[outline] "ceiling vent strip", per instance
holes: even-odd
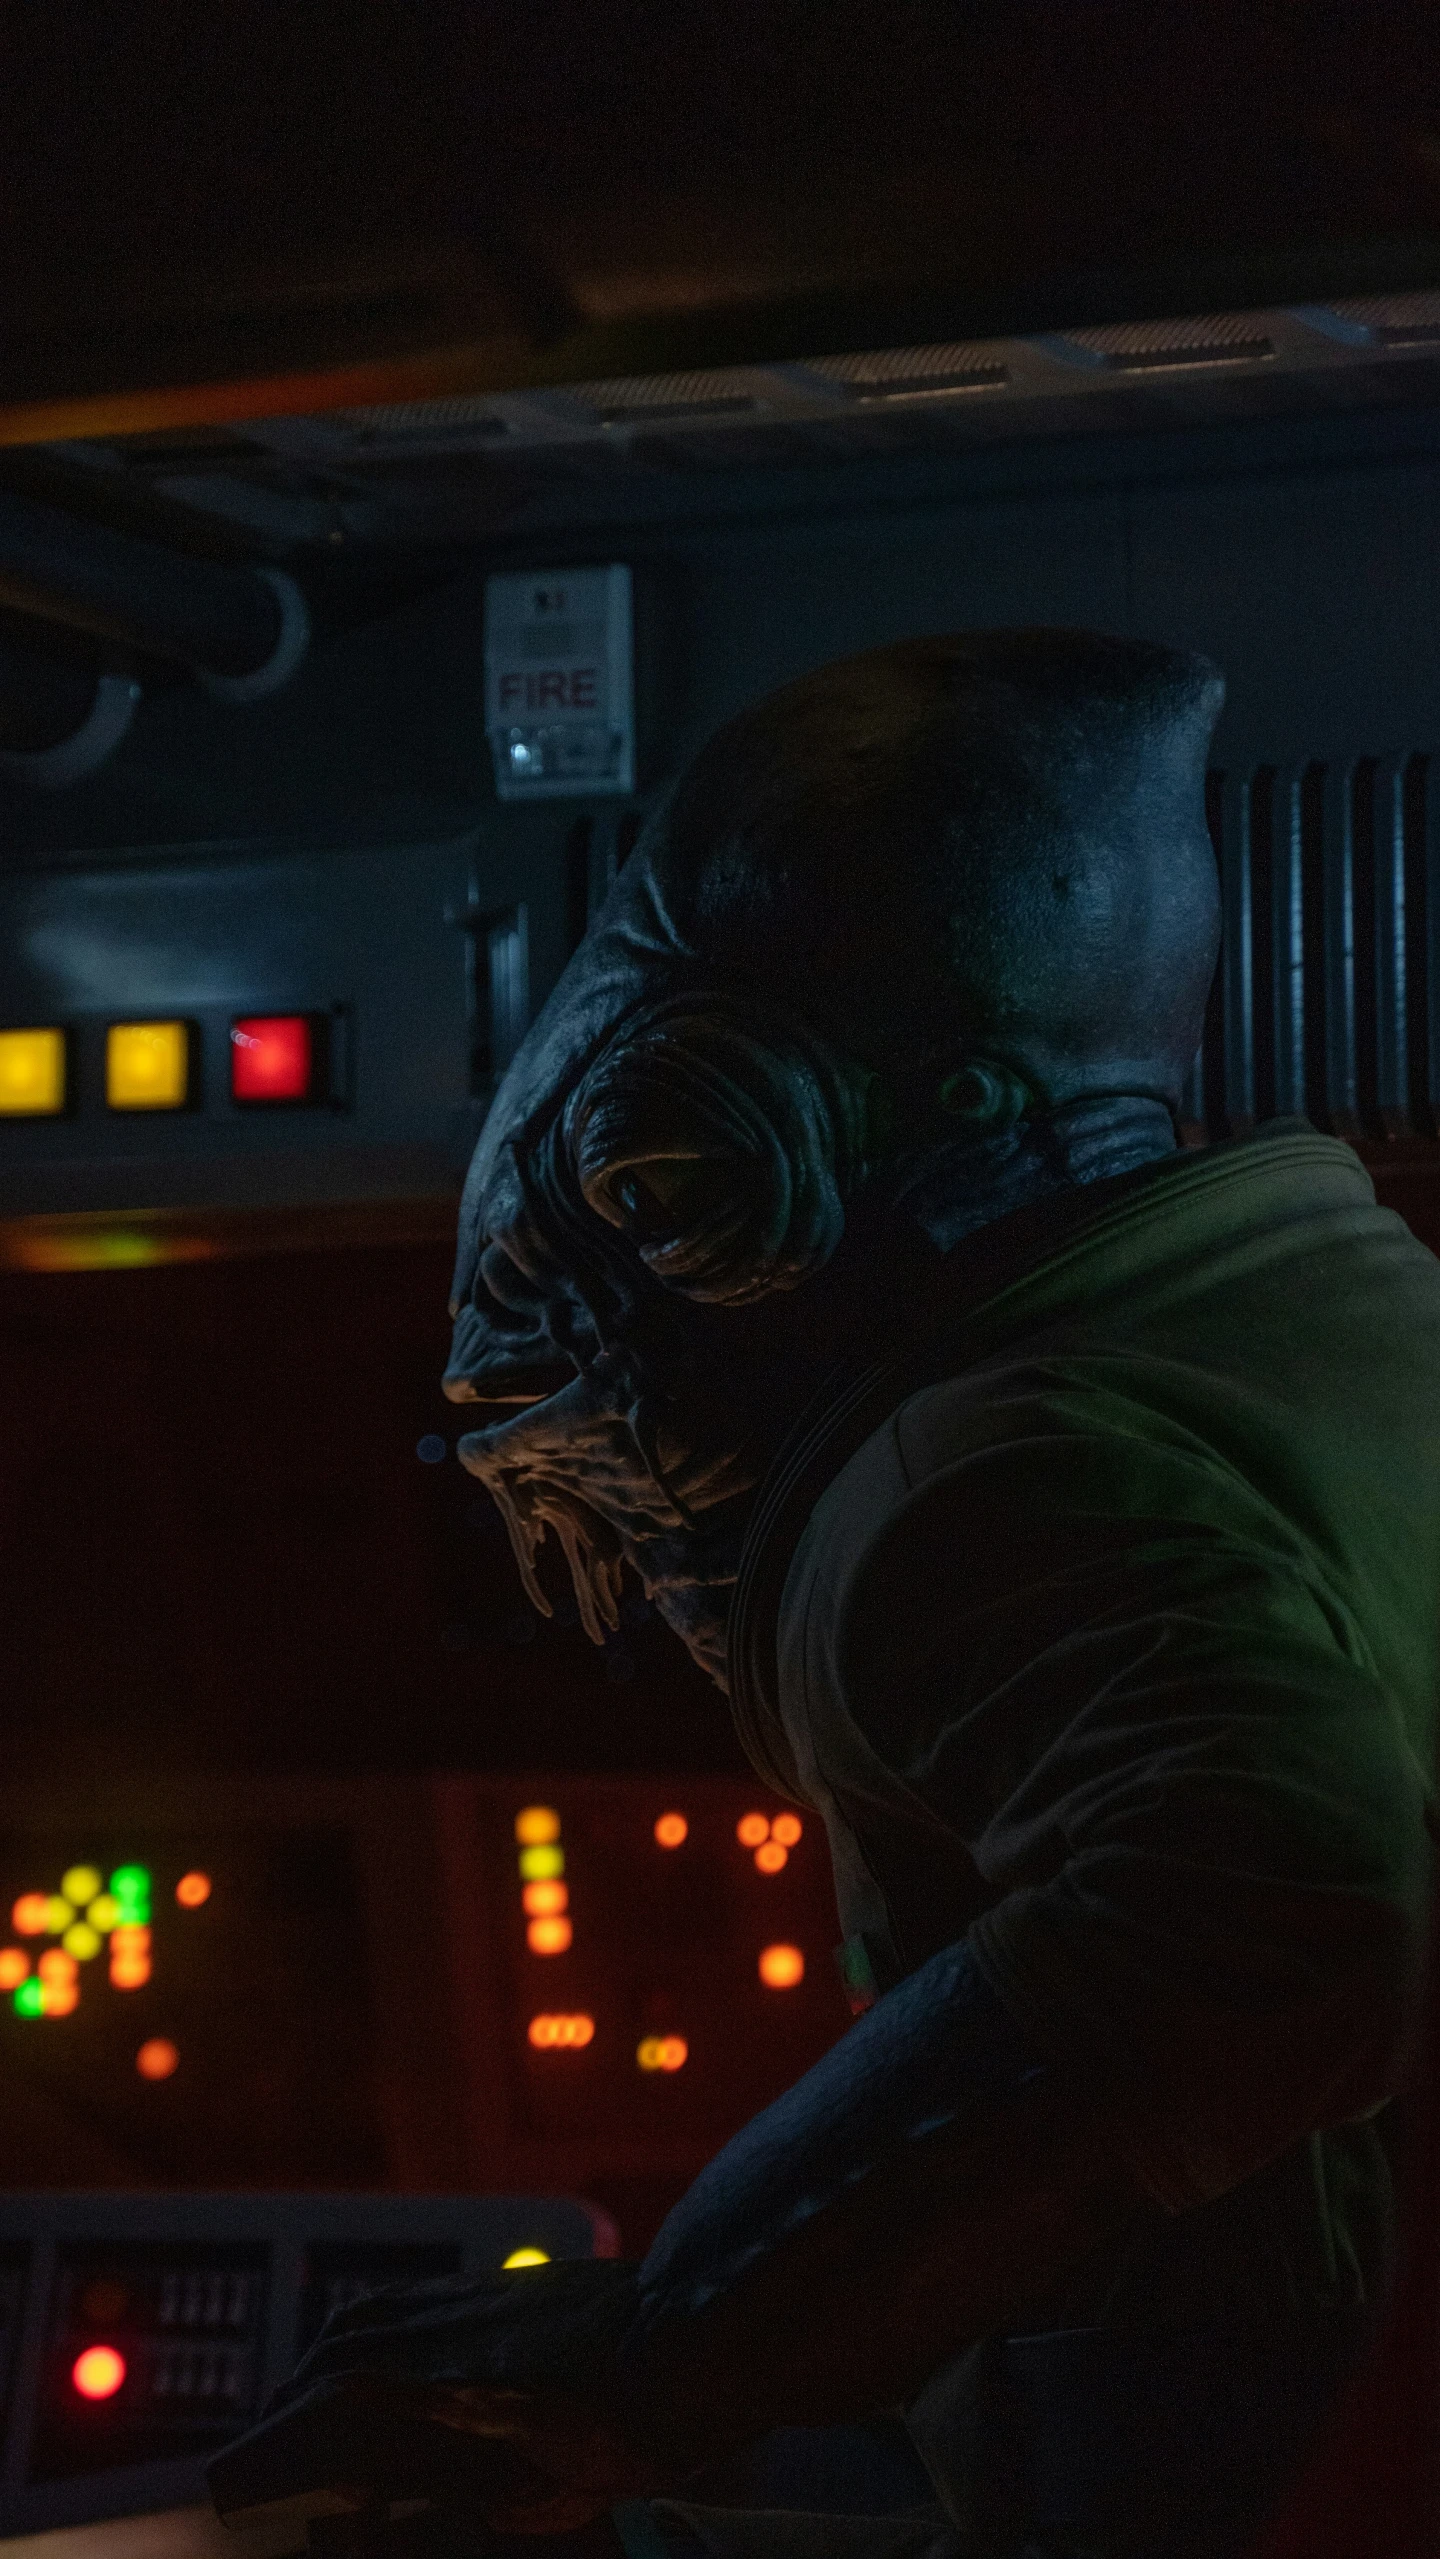
[[[1068,331],[1042,342],[1048,350],[1077,362],[1099,365],[1114,372],[1133,373],[1261,361],[1274,358],[1274,342],[1249,314],[1236,314],[1169,322],[1120,324]]]
[[[936,397],[1002,388],[1009,381],[1009,370],[990,347],[952,344],[903,348],[851,355],[810,359],[791,370],[796,378],[817,382],[854,400],[869,402]]]
[[[724,370],[669,375],[628,377],[578,384],[561,395],[568,413],[580,412],[589,422],[601,426],[659,424],[753,412],[761,405],[763,386],[754,376]]]
[[[1340,301],[1328,305],[1342,320],[1365,330],[1373,344],[1391,347],[1425,346],[1440,343],[1440,290]]]

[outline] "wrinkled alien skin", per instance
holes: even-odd
[[[753,1494],[787,1426],[845,1350],[899,1333],[912,1306],[922,1251],[1049,1190],[1127,1169],[1166,1151],[1219,940],[1215,865],[1201,816],[1204,755],[1223,689],[1207,660],[1144,643],[1045,630],[956,635],[883,648],[801,679],[742,715],[710,741],[648,824],[609,902],[559,982],[498,1090],[463,1195],[447,1394],[493,1408],[459,1453],[500,1504],[529,1596],[548,1615],[534,1560],[549,1528],[568,1559],[583,1624],[596,1642],[614,1625],[626,1562],[705,1668],[725,1685],[725,1619]]]

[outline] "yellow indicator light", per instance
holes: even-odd
[[[46,1900],[45,1932],[59,1936],[77,1916],[75,1909],[67,1899],[60,1895],[50,1895]]]
[[[511,2270],[551,2263],[549,2253],[531,2246],[514,2249],[503,2262],[503,2270]]]
[[[561,1833],[561,1823],[558,1813],[551,1807],[531,1806],[517,1814],[514,1825],[514,1835],[517,1843],[523,1847],[552,1843],[559,1840]]]
[[[180,1109],[187,1102],[189,1083],[189,1032],[183,1021],[111,1024],[106,1036],[106,1100],[111,1109]]]
[[[12,1922],[17,1934],[31,1936],[45,1934],[48,1928],[49,1896],[33,1892],[22,1895],[13,1906]]]
[[[522,1879],[527,1881],[553,1879],[563,1875],[565,1866],[564,1852],[559,1846],[532,1845],[521,1848],[518,1860],[519,1871]]]
[[[42,1985],[42,2013],[46,2016],[63,2016],[72,2013],[79,2004],[79,1990],[74,1982],[48,1981]]]
[[[646,2037],[637,2048],[637,2064],[643,2070],[649,2072],[673,2072],[683,2067],[688,2057],[688,2047],[683,2038],[676,2036]]]
[[[84,1920],[74,1923],[65,1933],[62,1944],[71,1956],[81,1962],[92,1960],[101,1950],[102,1942],[101,1936]]]
[[[0,1991],[8,1992],[13,1990],[28,1977],[30,1970],[30,1958],[18,1948],[0,1948]]]
[[[688,1835],[689,1826],[685,1816],[677,1812],[666,1812],[655,1821],[653,1835],[658,1845],[665,1849],[673,1849],[682,1844]]]
[[[538,1881],[525,1884],[522,1894],[522,1905],[528,1917],[552,1916],[568,1909],[568,1886],[561,1881]]]
[[[573,1940],[573,1928],[569,1917],[557,1916],[532,1919],[527,1926],[527,1941],[530,1951],[538,1955],[551,1956],[568,1950]]]
[[[86,1918],[91,1926],[103,1935],[109,1933],[119,1924],[121,1917],[121,1906],[116,1897],[108,1893],[101,1893],[91,1903],[86,1913]]]
[[[554,2014],[542,2013],[531,2019],[528,2029],[528,2040],[536,2049],[583,2048],[593,2040],[595,2030],[594,2019],[586,2014]]]
[[[788,1851],[785,1846],[771,1838],[756,1849],[754,1860],[757,1869],[764,1874],[775,1874],[782,1870],[788,1861]]]
[[[770,1824],[768,1817],[758,1811],[745,1814],[737,1825],[736,1836],[741,1845],[752,1849],[769,1838]]]
[[[61,1889],[66,1899],[81,1908],[95,1898],[101,1890],[103,1879],[99,1871],[90,1866],[81,1864],[70,1868],[62,1878]]]
[[[803,1833],[803,1824],[795,1814],[783,1813],[774,1818],[770,1826],[770,1838],[789,1849],[797,1844]]]
[[[805,1959],[800,1949],[791,1944],[777,1943],[764,1948],[757,1960],[760,1980],[769,1988],[784,1989],[798,1985],[805,1975]]]
[[[65,1103],[65,1045],[63,1031],[53,1028],[0,1031],[0,1114],[17,1116],[52,1115],[62,1111]]]

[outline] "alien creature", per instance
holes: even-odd
[[[498,1091],[464,1194],[448,1393],[479,1408],[462,1458],[497,1500],[537,1607],[536,1552],[555,1533],[588,1631],[602,1639],[630,1572],[722,1689],[753,1764],[828,1826],[855,2025],[702,2172],[639,2265],[566,2267],[376,2299],[333,2322],[281,2401],[286,2425],[339,2389],[402,2390],[494,2463],[476,2506],[512,2534],[609,2533],[611,2547],[921,2559],[1229,2559],[1285,2487],[1364,2347],[1387,2281],[1390,2205],[1378,2116],[1404,2079],[1430,1878],[1426,1828],[1440,1644],[1440,1267],[1375,1196],[1354,1152],[1296,1120],[1209,1149],[1180,1146],[1176,1118],[1217,955],[1218,891],[1202,779],[1223,685],[1203,658],[1080,631],[988,631],[890,646],[803,677],[722,729],[669,792]],[[925,2468],[911,2513],[747,2513],[705,2483],[775,2428],[856,2425],[900,2416]]]

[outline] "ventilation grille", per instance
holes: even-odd
[[[1258,1119],[1301,1114],[1332,1134],[1352,1139],[1416,1138],[1436,1142],[1440,1120],[1440,760],[1416,754],[1208,776],[1207,808],[1221,873],[1224,941],[1199,1053],[1181,1115],[1211,1139],[1245,1134]]]
[[[456,396],[413,403],[344,410],[333,413],[333,422],[349,428],[362,437],[403,438],[455,431],[473,435],[502,435],[507,431],[505,419],[495,414],[489,398]]]
[[[1050,344],[1080,359],[1117,372],[1141,372],[1266,360],[1274,356],[1273,342],[1245,315],[1220,315],[1179,321],[1106,326],[1069,331]]]
[[[798,370],[857,400],[871,402],[923,398],[1004,387],[1009,379],[1007,366],[996,360],[992,350],[963,345],[938,345],[807,360]]]
[[[758,407],[755,383],[731,372],[714,371],[643,377],[631,377],[580,384],[564,395],[568,406],[580,409],[591,422],[608,425],[670,422],[692,417],[743,414]]]
[[[1375,343],[1391,347],[1422,346],[1440,343],[1440,292],[1430,291],[1334,302],[1329,306],[1343,319],[1367,330]]]

